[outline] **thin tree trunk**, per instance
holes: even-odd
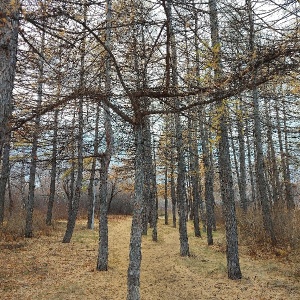
[[[165,165],[164,176],[164,213],[165,225],[167,225],[169,224],[168,215],[168,169],[167,165]]]
[[[199,222],[199,208],[201,199],[200,198],[199,172],[199,157],[198,153],[197,132],[197,120],[189,120],[189,141],[190,163],[190,168],[191,176],[190,174],[191,179],[193,202],[193,215],[194,229],[194,233],[196,237],[201,237]]]
[[[271,215],[270,201],[268,200],[267,184],[265,176],[265,169],[263,149],[262,138],[261,122],[259,113],[258,90],[255,83],[256,74],[253,74],[254,80],[254,87],[252,91],[253,104],[254,122],[254,130],[256,153],[256,175],[258,191],[259,191],[260,202],[262,209],[264,228],[268,234],[270,238],[273,245],[277,243],[273,225],[273,221]],[[249,36],[249,47],[251,52],[254,53],[254,24],[252,8],[252,0],[246,0],[248,11],[248,15],[250,27]]]
[[[248,206],[249,205],[246,193],[246,188],[247,184],[246,179],[246,163],[245,144],[245,140],[243,118],[243,111],[244,107],[240,106],[239,108],[238,106],[237,121],[238,140],[239,148],[239,164],[240,178],[239,183],[240,181],[239,192],[240,196],[241,206],[244,212],[247,212]]]
[[[186,203],[185,168],[185,162],[183,142],[181,121],[179,113],[175,113],[174,119],[175,123],[175,142],[177,153],[177,199],[179,218],[179,228],[180,250],[180,256],[189,256],[189,248],[187,230],[187,219],[186,215],[187,211]],[[167,17],[169,30],[171,47],[172,53],[171,59],[172,69],[172,85],[176,88],[178,84],[177,63],[177,52],[176,45],[175,36],[172,23],[172,17],[171,0],[167,0],[165,11]],[[175,99],[175,107],[178,108],[179,106],[179,99]]]
[[[84,125],[83,106],[83,97],[81,96],[78,102],[78,123],[77,146],[77,153],[78,157],[77,160],[77,175],[74,194],[74,199],[72,196],[72,208],[69,214],[68,219],[66,231],[62,241],[64,243],[70,243],[74,230],[79,209],[80,203],[83,175],[83,129]],[[80,56],[80,76],[79,89],[83,90],[85,86],[85,62],[86,46],[86,42],[84,38],[81,43]],[[87,7],[84,2],[83,14],[84,18],[84,22],[86,22],[87,14]]]
[[[252,160],[251,157],[252,157],[251,152],[251,148],[249,134],[249,123],[248,119],[246,119],[245,130],[246,139],[247,153],[247,160],[249,171],[250,180],[251,190],[251,202],[256,205],[256,195],[255,182],[253,174]]]
[[[27,238],[33,238],[33,226],[32,228],[33,221],[34,199],[36,174],[37,162],[38,139],[39,135],[40,123],[40,116],[38,115],[34,121],[34,125],[33,140],[31,152],[31,162],[29,178],[29,184],[28,199],[26,205],[26,213],[25,236]],[[39,111],[42,102],[43,92],[44,63],[43,58],[39,57],[39,77],[38,81],[37,102],[37,111]],[[41,53],[44,53],[45,43],[45,32],[43,29],[41,40]]]
[[[177,220],[177,212],[176,208],[177,204],[176,193],[175,180],[174,175],[175,177],[175,171],[174,146],[173,138],[172,136],[171,149],[171,172],[170,176],[171,176],[170,182],[171,186],[171,192],[172,210],[172,223],[174,228],[176,228]]]
[[[268,109],[268,105],[267,101],[265,102],[267,133],[267,140],[269,145],[270,167],[270,172],[272,191],[271,196],[272,194],[273,203],[277,208],[281,201],[280,199],[280,186],[279,173],[277,167],[276,156],[273,138],[272,133],[272,124],[270,116],[270,109]]]
[[[95,134],[94,143],[93,147],[94,147],[93,151],[94,155],[91,168],[89,185],[88,190],[88,215],[87,228],[90,229],[94,229],[94,225],[95,205],[95,183],[96,163],[96,156],[98,155],[99,139],[99,123],[100,107],[98,103],[97,105],[96,111],[95,128]]]
[[[290,168],[289,158],[290,156],[289,152],[288,139],[287,120],[286,109],[284,105],[283,107],[284,129],[285,150],[285,159],[286,175],[286,179],[285,183],[286,187],[286,201],[288,210],[296,209],[295,208],[295,203],[293,194],[292,189],[291,177]]]
[[[0,181],[0,226],[4,225],[3,224],[4,218],[5,198],[7,182],[9,181],[10,171],[10,162],[9,158],[10,152],[10,139],[11,138],[7,137],[7,141],[4,145],[2,153],[2,165]]]
[[[208,245],[213,245],[213,232],[212,234],[214,223],[214,203],[213,184],[214,180],[213,173],[213,168],[211,156],[211,150],[209,149],[207,128],[205,128],[205,117],[204,112],[201,115],[201,122],[200,126],[201,130],[202,150],[203,156],[204,171],[205,181],[205,192],[206,214],[206,222],[207,241]]]
[[[238,182],[239,194],[241,190],[241,185],[240,176],[239,167],[237,159],[236,150],[234,139],[232,131],[232,128],[229,124],[229,130],[231,145],[232,154],[233,158],[234,166],[236,174],[237,182]],[[241,198],[240,201],[241,203]]]
[[[11,180],[9,176],[8,180],[8,184],[7,182],[8,188],[9,204],[9,217],[11,217],[13,213],[14,205],[14,201],[12,191],[11,184]]]
[[[152,236],[152,240],[156,242],[158,240],[157,233],[158,212],[158,197],[156,185],[156,158],[155,149],[153,146],[153,163],[151,175],[151,196],[153,199],[152,207],[151,212],[151,218]],[[154,142],[151,143],[154,145]]]
[[[284,149],[282,131],[280,122],[279,109],[277,102],[275,104],[276,115],[277,125],[277,130],[279,146],[281,160],[281,164],[284,184],[284,195],[286,207],[290,210],[295,208],[295,204],[291,188],[289,165],[288,155],[289,155],[288,151],[288,147],[286,121],[286,116],[285,107],[283,106],[284,110],[283,113],[284,123],[283,121],[285,136],[284,135],[285,143],[285,152]]]
[[[108,199],[107,190],[107,183],[109,167],[113,150],[113,134],[111,120],[111,116],[110,111],[106,104],[103,103],[104,116],[105,124],[105,130],[106,150],[101,156],[100,163],[101,161],[100,178],[100,200],[99,223],[99,245],[97,265],[97,270],[102,271],[107,271],[108,267],[108,221],[107,216],[108,208],[107,197]],[[109,50],[111,47],[111,30],[112,4],[112,0],[107,0],[106,4],[107,6],[106,25],[107,23],[106,36],[106,46]],[[105,86],[106,94],[109,96],[111,92],[111,62],[108,54],[106,58],[105,73]]]
[[[50,192],[47,211],[46,222],[47,226],[52,224],[52,214],[55,196],[56,181],[57,165],[57,146],[58,126],[58,115],[59,111],[60,110],[56,109],[54,115],[54,124],[53,135],[52,146],[53,144],[52,153],[51,165],[50,182]]]
[[[75,191],[71,185],[70,189],[71,193],[69,203],[69,211],[66,231],[62,241],[64,243],[69,243],[71,240],[75,226],[80,203],[81,191],[82,187],[83,171],[83,99],[80,97],[78,105],[78,122],[79,120],[78,129],[77,152],[78,157],[77,160],[77,176],[75,186]],[[75,182],[71,179],[73,183]],[[74,168],[73,171],[74,173]]]

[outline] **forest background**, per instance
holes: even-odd
[[[1,156],[0,207],[1,235],[4,239],[33,238],[36,230],[35,213],[44,213],[47,226],[54,226],[56,219],[68,219],[62,243],[70,243],[78,215],[87,217],[87,228],[93,229],[96,215],[99,219],[99,242],[97,270],[108,271],[108,213],[132,214],[127,281],[127,299],[140,299],[141,238],[151,229],[153,242],[159,240],[158,215],[163,214],[165,223],[179,228],[179,253],[182,257],[191,256],[187,222],[192,219],[195,238],[206,234],[208,246],[214,244],[213,232],[220,226],[225,229],[227,273],[229,279],[242,279],[239,258],[239,236],[247,243],[278,254],[295,251],[299,245],[299,33],[299,1],[253,1],[195,1],[110,1],[15,1],[4,0],[0,5],[0,151]]]

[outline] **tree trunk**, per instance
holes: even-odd
[[[205,192],[206,214],[206,222],[207,241],[208,245],[213,245],[213,232],[212,234],[214,223],[214,200],[213,187],[214,179],[212,159],[212,154],[208,144],[208,137],[207,128],[205,128],[205,116],[203,111],[201,118],[202,118],[200,126],[201,130],[202,147],[203,159],[204,168],[205,184]]]
[[[142,217],[143,205],[144,171],[143,165],[144,161],[143,154],[144,154],[143,147],[143,127],[142,123],[138,123],[134,128],[136,148],[135,159],[135,178],[134,209],[132,221],[129,255],[128,279],[127,284],[128,289],[127,300],[136,300],[140,299],[140,269],[142,256],[141,252],[142,232]]]
[[[2,165],[0,187],[0,227],[3,223],[4,215],[5,189],[9,172],[9,145],[10,141],[9,126],[9,121],[12,111],[12,94],[15,75],[18,38],[18,27],[19,23],[18,18],[20,4],[17,0],[15,5],[10,7],[10,1],[6,0],[0,1],[0,12],[7,12],[7,13],[0,22],[0,160],[2,156]]]
[[[187,218],[186,196],[185,177],[185,161],[183,143],[182,131],[182,127],[179,113],[175,113],[174,119],[175,123],[175,142],[177,153],[177,199],[179,218],[179,222],[180,256],[189,256],[189,248],[187,230],[187,224],[186,226]],[[171,0],[167,0],[167,4],[165,8],[165,11],[168,22],[170,44],[172,53],[171,57],[172,75],[172,85],[176,88],[178,84],[177,63],[177,53],[175,37],[173,26],[172,21],[173,23],[172,17]],[[175,108],[179,108],[179,99],[175,99]]]
[[[56,109],[54,115],[54,123],[53,138],[52,143],[53,147],[52,150],[51,171],[50,176],[50,192],[47,211],[46,222],[47,226],[52,224],[52,214],[55,196],[56,181],[57,165],[57,146],[58,126],[58,115],[59,111],[60,110]]]
[[[100,107],[98,103],[97,106],[96,110],[95,129],[95,134],[94,143],[93,147],[94,147],[93,153],[94,151],[94,156],[92,162],[89,185],[88,190],[88,215],[87,228],[90,229],[94,229],[94,225],[95,205],[95,183],[96,163],[96,158],[98,154],[99,140],[99,123]]]
[[[156,175],[156,158],[155,149],[153,146],[153,164],[151,172],[151,198],[153,198],[153,201],[151,211],[151,221],[150,219],[152,230],[152,241],[156,241],[155,242],[158,240],[157,233],[158,212],[158,196],[157,192]],[[153,140],[152,145],[154,145],[154,141]]]
[[[5,198],[7,182],[9,181],[10,171],[10,163],[9,159],[10,151],[10,138],[7,138],[7,142],[4,144],[2,156],[2,165],[0,181],[0,226],[3,226],[4,216]]]
[[[75,226],[80,203],[81,191],[82,187],[83,171],[83,99],[80,97],[78,105],[78,122],[79,120],[78,129],[77,152],[78,157],[77,160],[77,176],[75,186],[75,191],[71,185],[71,193],[69,201],[69,211],[66,231],[62,241],[64,243],[69,243],[71,240]]]
[[[195,116],[190,116],[193,120],[189,119],[189,147],[190,161],[191,185],[192,185],[193,211],[194,233],[196,237],[201,237],[199,222],[199,209],[201,198],[200,200],[200,196],[199,173],[199,157],[198,152],[197,129],[197,120],[194,121]]]
[[[104,116],[105,124],[105,132],[106,150],[101,156],[100,163],[101,161],[100,178],[100,201],[99,224],[99,245],[97,266],[97,270],[102,271],[107,271],[108,267],[108,222],[107,218],[108,206],[107,200],[108,196],[107,191],[107,183],[109,167],[113,150],[113,134],[111,120],[111,116],[110,111],[106,104],[103,103]],[[107,9],[106,22],[107,26],[106,33],[106,46],[109,50],[111,47],[111,26],[112,2],[111,0],[107,0]],[[109,98],[111,91],[111,62],[108,54],[106,58],[105,73],[105,91]]]
[[[35,186],[36,174],[37,160],[38,140],[40,132],[39,133],[40,123],[40,116],[38,115],[34,121],[34,130],[32,139],[33,139],[32,147],[31,152],[31,162],[29,178],[29,184],[28,199],[26,205],[26,215],[25,234],[25,238],[29,238],[33,237],[33,231],[32,224],[33,220],[34,200]],[[39,76],[38,80],[37,103],[37,112],[40,108],[42,103],[43,91],[44,62],[42,56],[39,59]],[[41,53],[44,53],[45,45],[45,32],[43,29],[41,40]]]
[[[246,147],[247,145],[247,160],[249,171],[250,182],[251,188],[251,200],[252,204],[256,205],[257,201],[256,193],[255,182],[253,172],[251,148],[249,134],[249,123],[248,119],[246,119],[245,123]]]
[[[270,109],[268,108],[268,104],[266,100],[265,103],[266,125],[267,127],[267,137],[270,161],[270,175],[272,191],[271,195],[273,202],[274,206],[276,207],[280,206],[281,197],[280,196],[280,186],[279,173],[277,167],[276,156],[273,138],[272,134],[273,128],[270,116]]]
[[[171,188],[171,192],[172,210],[172,223],[174,228],[176,228],[177,218],[177,212],[176,208],[177,204],[176,193],[175,180],[174,175],[175,177],[175,169],[174,148],[173,150],[174,146],[173,140],[175,140],[172,137],[171,154],[171,175],[170,173],[171,179],[170,178]]]
[[[270,202],[268,198],[267,185],[265,174],[265,169],[263,149],[262,138],[261,122],[259,113],[258,90],[256,86],[255,87],[256,81],[255,83],[256,74],[253,74],[254,82],[254,87],[252,91],[253,104],[254,124],[254,131],[256,154],[256,177],[262,211],[264,227],[270,238],[273,245],[277,243],[275,234],[273,226],[273,221],[271,217],[271,213]],[[249,35],[249,46],[250,50],[254,55],[254,24],[252,8],[252,0],[246,0],[250,28]]]
[[[68,217],[67,227],[62,243],[70,243],[74,230],[79,209],[81,195],[83,175],[83,130],[84,126],[83,105],[83,97],[81,96],[78,102],[78,122],[77,145],[77,175],[74,194],[74,199],[72,196],[72,207]],[[79,90],[83,90],[85,87],[85,62],[86,46],[86,42],[85,38],[81,41],[80,50],[80,67]],[[86,23],[87,13],[87,7],[84,2],[83,14],[84,20]]]
[[[289,163],[288,156],[289,158],[287,137],[286,118],[286,114],[285,109],[284,107],[283,116],[284,120],[285,144],[285,152],[284,149],[283,140],[279,114],[279,108],[277,102],[276,102],[275,106],[276,114],[277,126],[277,130],[279,146],[281,161],[282,171],[284,183],[284,195],[286,207],[290,210],[295,208],[295,204],[291,188],[290,174],[289,167]]]
[[[2,154],[3,147],[6,142],[5,136],[7,136],[9,129],[9,121],[12,111],[12,94],[14,82],[16,66],[16,60],[18,40],[19,11],[20,5],[18,0],[14,5],[11,5],[11,1],[7,0],[2,0],[0,3],[0,12],[4,12],[6,13],[1,15],[3,16],[0,23],[0,158]]]
[[[167,225],[169,224],[168,217],[168,168],[166,164],[164,172],[164,207],[165,225]]]
[[[243,117],[244,119],[243,112],[244,107],[240,106],[239,108],[238,106],[237,121],[238,140],[239,148],[239,163],[240,179],[239,192],[240,196],[241,206],[244,212],[247,212],[248,206],[249,205],[248,200],[246,194],[246,162],[245,147],[244,130]]]
[[[242,276],[239,263],[238,240],[237,225],[235,207],[233,185],[230,157],[227,122],[226,117],[226,107],[225,103],[220,103],[218,106],[220,115],[219,130],[220,137],[219,146],[219,167],[221,194],[224,208],[227,249],[227,270],[229,279],[240,279]],[[218,21],[216,0],[209,0],[210,21],[211,31],[212,48],[216,50],[219,46],[219,36]],[[214,74],[215,78],[218,78],[221,72],[220,57],[220,53],[217,51],[214,52],[214,60],[216,67],[214,70]]]

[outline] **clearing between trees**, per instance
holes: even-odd
[[[231,299],[263,300],[272,299],[300,299],[300,257],[295,252],[287,253],[278,253],[278,256],[253,257],[246,247],[240,247],[240,259],[243,276],[241,280],[233,281],[228,279],[226,272],[225,239],[221,229],[214,234],[215,246],[206,246],[206,235],[202,232],[202,238],[193,237],[192,222],[188,223],[191,256],[182,258],[179,254],[179,246],[178,229],[163,224],[161,218],[158,223],[158,243],[153,242],[150,235],[143,237],[142,250],[141,289],[141,299],[149,300],[200,299],[208,299],[212,300]],[[65,245],[61,242],[66,226],[66,221],[56,222],[55,228],[48,236],[42,235],[29,239],[0,242],[0,299],[51,299],[55,300],[80,299],[126,299],[128,258],[131,217],[109,216],[109,268],[107,272],[96,272],[96,263],[98,247],[98,227],[94,231],[86,229],[86,220],[78,220],[71,243]]]

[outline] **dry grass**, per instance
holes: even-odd
[[[97,230],[91,231],[85,229],[85,221],[79,221],[71,243],[66,245],[61,243],[66,223],[62,221],[57,223],[56,230],[47,236],[41,235],[32,239],[12,241],[1,241],[0,246],[0,299],[51,299],[55,300],[78,299],[126,299],[126,277],[128,262],[128,250],[131,219],[126,217],[109,217],[109,241],[110,245],[109,268],[108,272],[97,272],[95,268],[97,256],[98,241]],[[141,298],[145,300],[206,299],[232,299],[263,300],[270,299],[300,299],[300,262],[298,254],[292,251],[288,256],[263,259],[249,257],[247,248],[241,248],[241,264],[244,279],[237,281],[228,280],[226,274],[226,261],[224,251],[224,238],[222,232],[216,233],[215,238],[215,246],[210,247],[206,246],[206,239],[195,238],[192,233],[191,223],[189,224],[191,257],[183,258],[179,256],[179,247],[178,230],[162,224],[164,220],[159,220],[159,241],[155,243],[151,241],[151,234],[143,238],[143,257],[141,275]]]

